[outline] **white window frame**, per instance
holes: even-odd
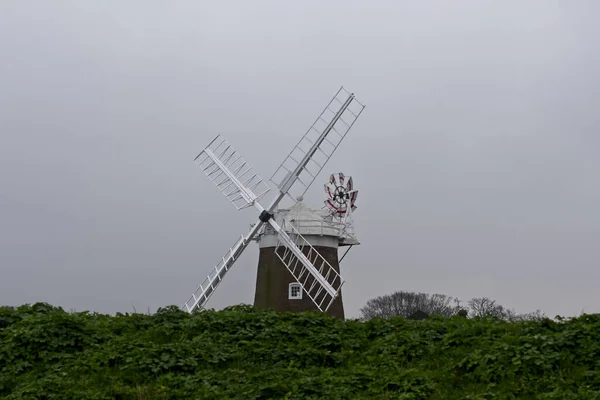
[[[289,284],[288,293],[288,299],[293,300],[300,300],[302,299],[302,295],[303,289],[301,284],[297,282],[293,282]],[[292,288],[296,288],[294,287],[299,287],[300,290],[299,291],[297,296],[293,296],[292,293]]]

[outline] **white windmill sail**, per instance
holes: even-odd
[[[348,92],[342,86],[304,135],[273,174],[270,179],[281,191],[287,193],[295,202],[298,197],[303,196],[338,147],[362,112],[365,106],[355,99],[354,94]]]
[[[310,244],[298,231],[293,224],[284,220],[283,225],[284,231],[289,228],[290,232],[289,239],[283,235],[278,235],[275,253],[299,284],[300,283],[305,292],[317,307],[322,311],[326,311],[336,298],[344,283],[343,279],[340,275],[322,255],[317,251]],[[310,264],[303,263],[291,250],[297,248],[306,256]],[[288,242],[290,238],[295,246],[290,246]]]
[[[247,235],[242,235],[229,250],[185,304],[184,308],[189,312],[204,306],[235,262],[265,223],[269,223],[278,234],[278,249],[282,244],[286,250],[278,255],[297,281],[304,284],[304,289],[320,311],[326,311],[338,294],[344,281],[341,277],[331,266],[291,225],[282,227],[274,220],[272,213],[279,203],[295,186],[299,182],[297,194],[303,195],[337,148],[364,108],[355,98],[342,87],[336,94],[314,124],[294,148],[272,177],[272,181],[279,171],[286,171],[286,175],[277,182],[279,194],[266,209],[257,201],[268,192],[269,188],[263,180],[227,142],[218,136],[196,157],[195,161],[219,189],[238,210],[253,206],[259,211],[259,219]],[[333,138],[329,136],[332,131],[338,138]],[[308,168],[309,162],[313,162],[313,169]],[[340,96],[347,93],[345,100]],[[310,177],[300,180],[303,175]],[[355,109],[349,111],[351,104]]]
[[[201,167],[208,177],[238,210],[251,206],[257,200],[263,197],[270,189],[270,188],[262,179],[232,147],[228,142],[219,135],[209,143],[195,159],[196,164]],[[254,194],[254,190],[259,191],[258,195]]]

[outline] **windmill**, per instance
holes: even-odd
[[[286,274],[297,286],[289,288],[307,296],[312,306],[325,313],[339,296],[344,281],[339,273],[339,266],[335,268],[329,255],[323,256],[302,233],[303,229],[277,210],[279,203],[287,196],[295,202],[296,211],[306,210],[302,203],[303,196],[358,118],[365,106],[342,86],[270,178],[271,182],[276,185],[278,193],[266,208],[259,202],[271,189],[268,185],[229,143],[219,135],[205,147],[195,159],[196,163],[217,187],[238,210],[253,207],[259,212],[258,219],[247,234],[242,234],[215,266],[184,305],[184,309],[190,313],[204,306],[235,262],[241,255],[251,241],[269,237],[276,238],[272,246],[265,247],[270,255],[286,268],[279,268],[279,272],[287,270]],[[257,276],[257,297],[260,278]],[[261,258],[265,249],[261,248]]]
[[[352,188],[352,181],[350,177],[347,187],[337,190],[338,196],[331,190],[325,192],[333,194],[325,201],[336,199],[332,203],[334,208],[325,206],[320,210],[313,210],[300,201],[286,209],[278,209],[272,217],[283,226],[291,225],[292,229],[291,235],[303,239],[295,241],[305,254],[309,255],[314,251],[324,258],[335,273],[340,274],[340,262],[354,245],[360,244],[353,233],[353,222],[347,218],[346,208],[354,206],[357,191]],[[302,279],[297,280],[294,273],[299,264],[285,262],[292,252],[278,241],[278,233],[266,224],[256,238],[259,246],[259,254],[254,305],[263,308],[269,308],[278,311],[314,311],[321,310],[311,296],[314,282],[314,278],[307,276]],[[332,316],[344,318],[344,309],[340,289],[325,311]],[[348,248],[341,258],[338,257],[338,249],[344,247]],[[303,296],[304,291],[309,296]]]

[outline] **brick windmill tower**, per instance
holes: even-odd
[[[339,175],[340,186],[333,175],[325,189],[328,195],[325,210],[318,211],[312,210],[302,203],[303,196],[335,151],[362,112],[365,106],[342,86],[269,180],[278,188],[273,200],[265,208],[259,201],[272,189],[226,141],[218,136],[204,148],[194,161],[217,187],[238,210],[253,207],[258,211],[258,218],[246,235],[242,233],[184,305],[183,309],[190,312],[203,308],[224,277],[252,240],[258,241],[260,250],[256,287],[255,304],[259,306],[292,311],[318,310],[340,317],[344,316],[341,294],[341,288],[344,282],[339,272],[338,247],[358,244],[353,234],[350,214],[355,207],[356,193],[352,188],[351,178],[345,186],[343,174]],[[278,209],[279,203],[285,198],[291,199],[294,204],[287,209]],[[270,149],[265,148],[265,154],[271,154]]]

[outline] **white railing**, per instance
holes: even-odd
[[[284,220],[289,224],[293,224],[295,229],[306,233],[308,230],[310,234],[323,235],[343,235],[347,230],[346,224],[336,221],[328,221],[321,219],[305,220],[307,219],[300,220],[296,220],[285,215]],[[265,225],[264,229],[269,231],[271,234],[272,227]],[[291,230],[287,229],[285,230],[288,232]]]

